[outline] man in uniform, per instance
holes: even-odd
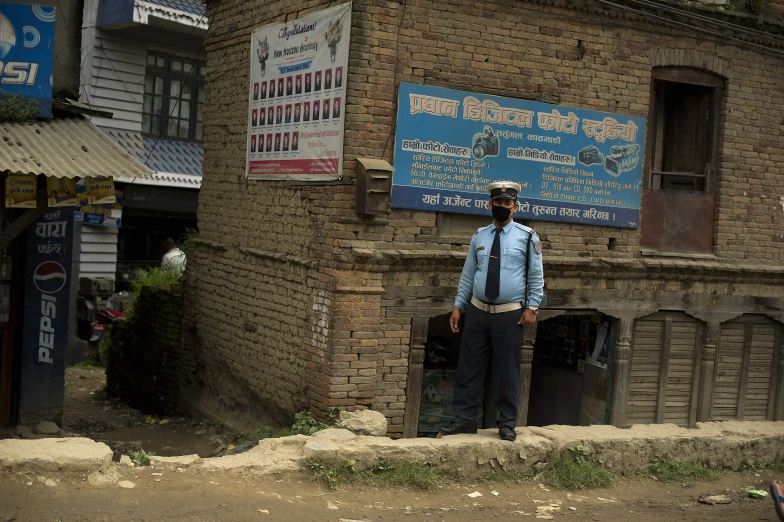
[[[492,348],[493,365],[499,373],[499,395],[497,403],[499,436],[502,440],[514,441],[518,402],[523,328],[535,326],[538,306],[543,297],[542,245],[534,230],[514,222],[512,217],[518,209],[517,197],[520,191],[520,185],[512,182],[497,182],[489,185],[490,198],[489,207],[493,214],[494,224],[479,229],[472,237],[459,284],[458,291],[450,321],[451,330],[457,334],[461,310],[467,311],[459,354],[453,400],[454,417],[451,423],[439,430],[441,435],[476,433],[481,393],[484,383],[489,356]]]

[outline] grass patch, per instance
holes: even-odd
[[[150,457],[155,454],[152,452],[146,452],[142,449],[136,451],[129,451],[127,454],[135,466],[139,466],[140,467],[145,466],[149,466],[151,462]]]
[[[711,481],[716,479],[721,475],[720,471],[710,469],[700,464],[694,463],[687,463],[671,461],[665,461],[652,464],[641,469],[635,473],[639,476],[645,476],[652,477],[663,482],[687,482],[699,480],[704,481]]]
[[[540,478],[545,484],[555,488],[573,491],[588,488],[607,488],[611,486],[615,476],[611,471],[592,461],[587,458],[590,450],[582,446],[577,447],[567,450],[552,459],[549,466],[541,474]]]
[[[355,486],[391,487],[424,491],[433,491],[440,485],[454,482],[454,478],[450,472],[439,469],[431,464],[413,461],[409,462],[393,463],[383,462],[364,467],[358,464],[353,460],[345,460],[337,462],[310,461],[308,466],[312,473],[315,481],[321,483],[334,490]]]
[[[86,359],[75,364],[70,367],[72,368],[87,369],[99,367],[97,361],[91,357]]]
[[[782,454],[777,457],[774,461],[771,466],[773,470],[777,471],[784,472],[784,454]]]

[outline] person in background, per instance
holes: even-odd
[[[166,238],[164,244],[166,251],[163,257],[161,265],[163,269],[170,269],[180,273],[184,272],[186,264],[186,254],[180,250],[172,238]]]

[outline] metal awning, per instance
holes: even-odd
[[[77,115],[67,116],[58,114],[58,117],[26,123],[0,123],[0,171],[7,171],[17,174],[43,174],[47,176],[74,178],[81,178],[89,176],[134,177],[151,177],[153,172],[115,143],[96,126],[83,116]]]

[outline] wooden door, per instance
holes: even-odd
[[[629,394],[625,424],[648,423],[673,423],[691,427],[696,421],[697,394],[699,378],[699,356],[701,351],[704,325],[698,320],[684,313],[674,312],[660,312],[636,320],[631,346]]]
[[[781,335],[782,325],[766,317],[750,314],[722,324],[721,329],[715,369],[715,383],[713,393],[710,420],[773,420],[777,417],[776,409],[777,391],[782,386],[779,365],[781,354]]]

